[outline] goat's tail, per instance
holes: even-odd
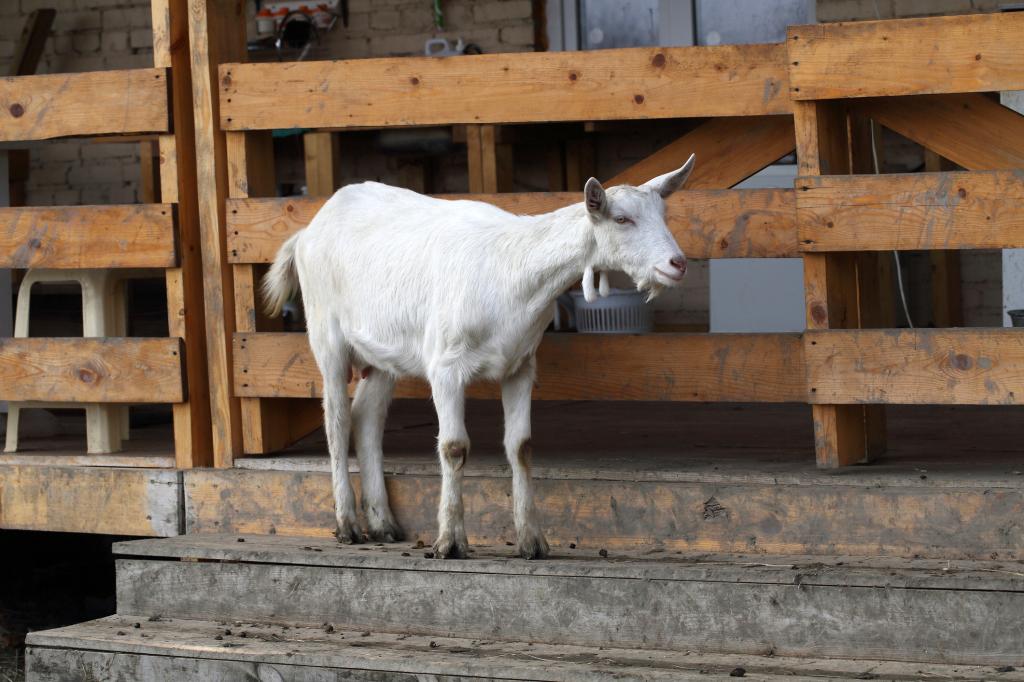
[[[292,298],[299,288],[299,282],[295,265],[295,252],[300,231],[286,240],[279,250],[271,267],[263,279],[261,287],[267,314],[272,317],[280,315],[285,304]]]

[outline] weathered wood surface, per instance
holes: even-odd
[[[872,98],[854,101],[852,105],[860,112],[888,128],[920,144],[968,170],[1012,170],[1024,168],[1024,116],[983,94],[952,94],[953,95],[917,96],[902,98]]]
[[[212,4],[202,0],[188,0],[188,35],[191,53],[192,106],[195,125],[196,178],[199,226],[199,242],[202,264],[208,374],[214,463],[219,466],[229,466],[234,455],[242,452],[242,433],[239,401],[231,394],[231,335],[235,332],[233,270],[228,262],[225,241],[225,202],[228,196],[228,160],[226,139],[219,126],[218,64],[245,58],[245,4],[240,0],[226,0]]]
[[[1024,511],[1024,491],[1011,488],[925,484],[915,473],[897,484],[886,477],[851,481],[830,478],[819,482],[787,473],[755,472],[745,476],[701,470],[695,474],[659,472],[636,476],[610,466],[572,472],[549,462],[535,462],[535,486],[541,522],[553,547],[564,553],[572,542],[582,551],[689,551],[787,553],[952,558],[1018,557],[1024,534],[1016,521]],[[188,534],[228,532],[329,537],[334,528],[329,472],[271,470],[219,470],[188,473],[185,477],[185,510]],[[481,464],[482,457],[471,457],[464,484],[467,532],[471,543],[498,545],[515,540],[509,474]],[[394,514],[411,539],[422,539],[428,546],[434,539],[441,477],[427,465],[399,467],[389,464],[387,484]],[[359,478],[354,474],[353,483],[359,491]]]
[[[790,190],[758,189],[754,190],[688,190],[676,194],[667,201],[667,222],[681,248],[691,258],[772,257],[791,257],[798,254],[794,213],[794,193]],[[228,201],[228,245],[230,261],[234,263],[271,263],[280,246],[289,236],[306,227],[328,198],[324,197],[288,197],[284,198],[234,199]],[[549,193],[540,192],[476,195],[446,195],[439,198],[485,201],[519,215],[544,213],[581,201],[581,194],[573,192]]]
[[[874,175],[806,176],[796,178],[796,206],[800,246],[803,251],[884,251],[895,250],[1019,248],[1024,245],[1024,213],[1020,209],[1024,196],[1024,171],[995,171]]]
[[[201,239],[198,209],[195,128],[192,93],[191,54],[188,32],[188,0],[151,0],[154,65],[160,67],[171,67],[173,75],[170,94],[175,133],[158,138],[159,162],[148,164],[157,167],[158,177],[151,177],[143,164],[143,182],[149,179],[162,201],[177,204],[180,267],[166,270],[168,336],[182,338],[185,342],[187,385],[194,387],[188,402],[173,405],[175,455],[178,468],[213,465],[213,452],[208,381]],[[152,159],[149,153],[142,157]]]
[[[846,404],[863,403],[1014,405],[1024,400],[1024,335],[1013,329],[977,329],[935,330],[917,329],[913,330],[873,330],[806,332],[804,337],[809,402]]]
[[[178,473],[169,469],[0,464],[0,528],[9,529],[70,532],[138,536],[175,536],[183,526],[179,501],[181,479]]]
[[[1024,16],[1013,12],[894,20],[827,23],[789,27],[788,34],[790,96],[797,100],[976,92],[1024,89],[1024,54],[1020,49],[1024,28]]]
[[[785,45],[779,44],[702,47],[629,48],[576,53],[545,52],[432,58],[397,58],[254,64],[223,64],[220,68],[221,127],[225,130],[411,125],[511,123],[781,114],[790,113]]]
[[[179,338],[1,338],[0,346],[0,395],[3,399],[25,401],[100,403],[177,403],[185,400],[186,392],[183,370],[184,346]]]
[[[542,400],[653,400],[763,402],[804,402],[805,395],[802,373],[801,342],[798,335],[774,334],[714,334],[594,335],[548,334],[540,346],[534,398]],[[320,397],[322,389],[322,379],[304,333],[260,333],[235,335],[235,394],[244,397]],[[396,397],[423,397],[430,394],[424,382],[406,379],[398,384]],[[495,397],[499,395],[497,385],[484,383],[469,388],[469,397]]]
[[[169,204],[138,204],[128,205],[0,208],[0,268],[164,268],[177,267],[176,208]]]
[[[849,253],[803,253],[806,322],[807,330],[861,326],[858,265],[857,255]],[[853,150],[847,113],[838,103],[823,101],[801,102],[794,102],[794,118],[799,173],[808,177],[853,173]],[[876,429],[869,428],[868,416],[864,408],[838,405],[811,405],[817,463],[820,468],[836,468],[863,461],[870,456],[869,434]]]
[[[163,68],[87,72],[89,73],[22,76],[0,79],[0,142],[41,140],[72,136],[167,132],[170,128],[168,100],[168,70]]]
[[[965,568],[961,577],[945,577],[938,561],[926,570],[907,562],[906,570],[838,565],[813,559],[783,560],[782,565],[766,565],[757,557],[682,556],[672,560],[561,559],[538,562],[509,559],[506,548],[494,549],[452,568],[421,556],[400,557],[400,548],[366,551],[292,538],[293,550],[259,553],[255,561],[212,562],[121,558],[117,563],[117,604],[121,615],[154,613],[173,618],[290,622],[313,626],[327,621],[370,630],[567,644],[731,653],[884,658],[894,660],[1019,666],[1024,655],[1024,579]],[[319,566],[319,555],[332,563]]]
[[[532,642],[498,642],[404,634],[366,633],[333,623],[334,631],[298,626],[262,625],[258,627],[228,628],[213,621],[149,621],[145,615],[114,616],[61,628],[29,633],[26,656],[29,675],[36,682],[63,682],[68,679],[122,679],[141,680],[267,678],[289,682],[337,682],[355,680],[418,682],[425,678],[441,682],[489,679],[540,680],[547,682],[590,682],[627,679],[705,681],[711,676],[726,676],[741,663],[748,677],[769,681],[813,682],[826,678],[853,678],[868,671],[879,679],[956,679],[978,681],[992,678],[991,667],[961,666],[857,660],[746,656],[738,661],[735,655],[571,646]],[[1000,680],[1024,681],[1024,672],[1000,673]]]
[[[732,117],[711,119],[613,177],[606,184],[639,184],[659,175],[681,167],[690,154],[695,154],[698,160],[686,184],[686,189],[728,189],[794,150],[795,146],[793,116],[786,116]]]

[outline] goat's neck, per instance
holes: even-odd
[[[586,266],[593,266],[596,255],[596,243],[591,221],[581,203],[546,214],[520,218],[527,222],[508,234],[510,277],[517,297],[531,309],[545,308],[583,275]]]

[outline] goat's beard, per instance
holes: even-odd
[[[652,302],[661,292],[665,287],[656,280],[652,278],[645,278],[637,282],[637,289],[640,293],[646,291],[648,295],[645,302],[649,303]]]

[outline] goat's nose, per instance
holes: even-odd
[[[685,257],[681,255],[672,258],[670,261],[670,265],[682,273],[685,273],[687,266],[687,262]]]

